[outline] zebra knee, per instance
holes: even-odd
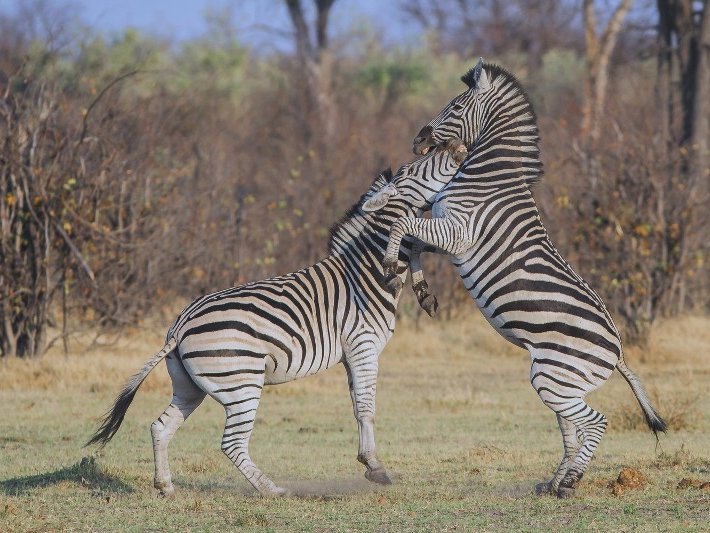
[[[228,457],[228,458],[233,459],[233,455],[234,451],[238,448],[238,445],[233,442],[227,442],[223,440],[220,447],[222,452]]]
[[[606,416],[594,410],[594,415],[588,420],[586,420],[578,424],[578,434],[582,433],[584,441],[594,436],[598,441],[606,430],[608,423]]]

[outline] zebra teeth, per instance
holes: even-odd
[[[425,155],[430,151],[430,147],[427,147],[423,148],[421,152],[423,154],[421,155]]]

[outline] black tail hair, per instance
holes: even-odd
[[[121,426],[125,415],[134,398],[135,394],[142,383],[155,366],[171,352],[173,351],[177,344],[174,338],[171,338],[161,351],[148,361],[140,371],[133,376],[126,384],[116,399],[111,410],[105,414],[100,427],[85,445],[86,446],[97,444],[103,448],[113,437]]]
[[[642,409],[647,424],[658,440],[658,432],[667,432],[667,425],[651,404],[647,394],[642,385],[639,379],[626,365],[622,356],[619,360],[616,366],[627,382],[630,386],[634,394]]]

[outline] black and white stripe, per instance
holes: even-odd
[[[281,383],[314,374],[341,362],[345,365],[359,431],[358,460],[366,466],[366,477],[375,482],[390,483],[387,473],[375,454],[374,423],[378,357],[393,333],[398,295],[391,294],[384,285],[382,263],[390,226],[397,218],[416,215],[453,177],[460,161],[450,150],[440,149],[400,168],[395,178],[405,174],[416,178],[415,187],[393,190],[389,183],[393,175],[388,171],[378,176],[367,192],[331,231],[330,256],[312,266],[287,275],[220,291],[199,298],[182,311],[168,331],[166,344],[123,389],[114,406],[90,442],[106,444],[118,429],[139,385],[156,364],[165,357],[173,386],[173,401],[151,427],[155,460],[155,486],[166,495],[174,491],[167,459],[167,444],[181,424],[208,394],[225,407],[226,419],[221,448],[254,487],[264,495],[281,495],[286,491],[273,483],[250,459],[248,447],[262,390],[265,385]],[[386,203],[388,207],[372,213]]]
[[[455,135],[471,146],[470,154],[453,180],[436,198],[430,220],[410,217],[398,220],[392,227],[385,262],[386,274],[394,274],[401,238],[412,236],[449,254],[467,289],[484,315],[497,331],[509,341],[528,350],[532,360],[530,380],[542,401],[556,413],[563,439],[564,456],[552,480],[537,487],[538,492],[552,492],[563,498],[573,493],[604,433],[607,423],[605,416],[584,403],[585,395],[603,384],[616,368],[622,373],[639,401],[649,426],[655,432],[665,430],[666,425],[653,408],[637,377],[625,366],[619,334],[601,299],[561,256],[550,240],[540,218],[529,187],[542,175],[535,116],[526,95],[515,78],[500,67],[480,64],[463,78],[470,88],[452,101],[415,139],[415,151],[424,152]],[[401,176],[392,183],[396,186],[412,187],[410,176]]]

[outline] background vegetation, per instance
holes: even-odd
[[[710,301],[707,225],[710,81],[709,18],[704,2],[685,0],[631,3],[483,0],[438,2],[401,1],[403,20],[422,29],[420,45],[387,49],[373,32],[328,33],[331,0],[285,0],[294,41],[291,50],[265,54],[248,46],[226,16],[211,15],[206,35],[176,44],[132,29],[107,37],[85,26],[70,6],[35,0],[0,15],[0,355],[39,356],[55,342],[65,343],[85,325],[98,330],[138,323],[148,314],[167,308],[166,323],[177,304],[205,292],[300,268],[324,256],[327,229],[356,199],[378,170],[410,161],[409,141],[422,125],[463,87],[457,79],[482,55],[505,66],[525,83],[538,111],[547,176],[536,192],[546,226],[562,252],[605,298],[631,342],[644,342],[656,317],[706,310]],[[438,259],[427,266],[448,317],[469,300],[454,273]],[[60,334],[48,339],[46,325],[58,325]],[[402,312],[415,312],[408,302]]]

